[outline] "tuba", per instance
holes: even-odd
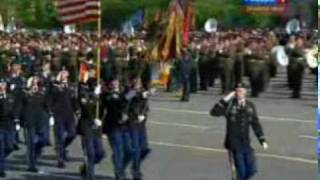
[[[312,69],[317,68],[318,64],[317,58],[318,52],[318,46],[314,46],[314,48],[310,49],[306,49],[305,57],[307,64],[309,67],[310,68]]]
[[[288,22],[286,26],[286,30],[289,35],[299,33],[301,31],[301,27],[300,22],[298,19],[292,19],[289,21]]]
[[[289,62],[289,58],[285,50],[285,47],[283,46],[277,46],[273,49],[272,53],[277,62],[280,66],[284,66],[284,67],[288,66]]]
[[[207,20],[205,24],[204,28],[207,33],[210,33],[217,32],[218,25],[218,21],[216,19],[212,18],[211,18]]]

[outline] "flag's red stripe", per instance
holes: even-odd
[[[60,5],[58,4],[57,6],[58,10],[61,9],[72,7],[76,6],[80,6],[84,5],[86,1],[84,0],[82,1],[76,2],[64,4],[65,5]]]
[[[98,7],[94,7],[90,6],[92,7],[88,7],[81,9],[79,9],[75,10],[62,13],[59,13],[60,18],[61,17],[80,14],[86,13],[86,11],[94,11],[96,10],[98,15],[100,8]]]
[[[88,16],[80,18],[70,20],[66,21],[64,21],[62,22],[66,25],[71,24],[76,24],[85,23],[93,21],[97,21],[100,17],[99,15],[91,15],[89,16]]]

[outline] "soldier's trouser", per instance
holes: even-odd
[[[141,152],[140,161],[143,162],[151,152],[151,150],[149,146],[149,144],[147,130],[146,126],[142,127],[144,128],[139,129],[139,143],[141,150]]]
[[[114,172],[115,176],[121,178],[125,177],[125,171],[127,164],[128,163],[129,163],[132,158],[132,145],[130,133],[131,132],[127,131],[116,130],[107,135],[108,136],[110,145],[113,152],[112,159],[113,157]]]
[[[82,146],[85,157],[85,165],[86,171],[85,175],[86,180],[91,180],[95,179],[95,164],[97,164],[101,162],[105,156],[105,152],[103,146],[102,140],[101,137],[97,137],[88,135],[89,136],[84,135],[86,136],[82,136]]]
[[[204,90],[206,91],[208,87],[208,74],[204,67],[199,67],[199,71],[200,83],[200,90]]]
[[[290,81],[291,87],[293,91],[293,96],[300,96],[300,92],[302,87],[302,83],[304,72],[304,66],[300,64],[295,64],[297,65],[291,66],[289,64],[288,71],[288,72],[290,76]]]
[[[133,159],[132,166],[132,174],[134,178],[141,178],[142,176],[141,170],[141,166],[143,162],[151,151],[149,147],[146,129],[145,127],[141,127],[139,128],[135,128],[130,131],[131,138],[132,144],[132,156],[133,154],[132,161]]]
[[[196,93],[198,88],[198,79],[197,70],[198,69],[194,68],[191,70],[190,77],[190,89],[191,93]]]
[[[232,91],[234,87],[234,73],[233,64],[233,60],[227,59],[224,63],[222,68],[220,69],[222,86],[222,92],[224,93]]]
[[[37,158],[41,155],[42,149],[45,145],[45,137],[41,134],[36,133],[35,129],[26,129],[26,138],[27,150],[27,154],[28,164],[29,168],[36,168],[37,160]]]
[[[249,148],[241,150],[237,151],[234,151],[233,154],[235,166],[236,167],[239,180],[248,180],[255,175],[257,171],[256,162],[254,151],[253,149]]]
[[[184,79],[182,83],[182,88],[183,92],[182,93],[182,99],[180,100],[185,101],[189,101],[190,93],[190,84],[189,79]]]
[[[50,118],[48,114],[43,114],[43,119],[42,123],[43,135],[44,144],[47,146],[51,145],[50,134],[50,129],[49,118]]]
[[[10,135],[8,131],[4,130],[1,129],[0,132],[0,173],[2,173],[4,172],[6,167],[5,166],[5,159],[13,150],[13,146],[12,142],[11,142],[9,137]]]
[[[55,137],[56,149],[59,163],[67,160],[67,153],[66,148],[72,143],[76,136],[76,126],[74,121],[70,121],[59,119],[57,119],[55,125]]]

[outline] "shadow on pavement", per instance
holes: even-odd
[[[8,180],[82,180],[82,178],[78,175],[80,174],[74,173],[47,173],[45,174],[25,174],[21,175],[21,178],[5,178]],[[114,177],[97,175],[96,178],[96,180],[115,180],[115,178]]]

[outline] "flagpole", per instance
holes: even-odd
[[[98,85],[100,84],[101,76],[101,48],[100,44],[102,31],[101,12],[101,7],[100,8],[100,12],[99,17],[97,23],[97,37],[98,41],[97,46],[97,60],[96,64],[97,64],[96,68],[97,84]],[[98,100],[96,104],[96,118],[99,119],[100,105],[99,97],[98,95]],[[101,4],[99,5],[101,6]]]

